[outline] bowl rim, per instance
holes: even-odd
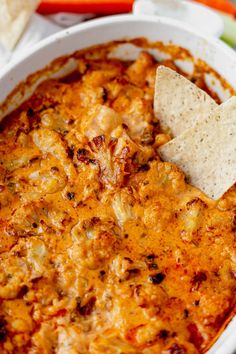
[[[53,34],[42,40],[30,48],[27,48],[18,58],[14,58],[11,62],[5,65],[0,71],[0,87],[2,79],[19,65],[26,59],[41,49],[50,45],[56,41],[61,41],[65,39],[70,37],[70,35],[75,34],[80,32],[98,27],[115,23],[132,22],[137,22],[143,23],[147,22],[158,23],[178,28],[187,32],[191,35],[193,35],[201,39],[214,46],[217,51],[221,51],[225,53],[233,61],[235,61],[236,66],[236,54],[234,50],[222,41],[219,39],[203,33],[199,32],[187,24],[175,19],[170,18],[162,16],[152,15],[146,15],[126,14],[124,15],[116,15],[104,17],[96,19],[89,20],[88,22],[81,23]]]

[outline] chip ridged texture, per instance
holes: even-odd
[[[211,115],[200,121],[202,122],[197,122],[195,126],[161,147],[160,146],[159,152],[162,158],[176,164],[182,169],[193,185],[205,192],[205,194],[214,199],[220,198],[236,181],[236,97],[232,97],[231,99],[216,108]]]
[[[217,107],[216,103],[209,95],[183,76],[179,74],[175,71],[165,66],[158,66],[155,86],[154,109],[155,115],[160,122],[162,129],[169,131],[174,138],[190,128],[198,121],[205,118],[208,115]]]

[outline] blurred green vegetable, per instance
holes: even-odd
[[[221,38],[224,41],[231,46],[235,48],[236,48],[236,21],[231,17],[227,15],[220,13],[220,15],[222,18],[224,22],[224,26],[225,26],[224,32]]]

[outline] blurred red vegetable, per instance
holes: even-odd
[[[110,14],[130,12],[132,10],[133,0],[42,0],[38,8],[38,12],[43,14],[47,14],[59,12],[64,12],[85,13]]]
[[[236,18],[236,5],[232,2],[229,0],[194,0],[197,2],[205,5],[212,8],[223,12],[231,15]]]

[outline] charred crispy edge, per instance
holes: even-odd
[[[37,82],[41,76],[45,76],[45,80],[49,78],[54,74],[57,74],[62,67],[68,63],[71,58],[77,60],[85,55],[91,55],[99,49],[100,53],[103,53],[103,58],[117,46],[123,44],[129,43],[138,47],[156,49],[171,55],[171,59],[175,60],[178,59],[185,59],[193,62],[196,68],[200,70],[204,73],[209,73],[214,76],[220,81],[223,88],[229,90],[232,95],[236,93],[233,89],[218,73],[202,60],[193,57],[187,49],[171,44],[165,44],[161,42],[151,42],[144,38],[136,38],[134,39],[128,39],[113,41],[107,43],[94,46],[77,51],[69,55],[60,57],[51,62],[48,66],[28,76],[25,80],[18,84],[15,88],[7,97],[4,102],[0,102],[0,120],[4,118],[8,113],[8,109],[14,102],[17,98],[17,94],[21,96],[21,100],[25,101],[26,100],[25,96],[27,89],[35,84],[37,85]],[[61,77],[68,75],[67,72],[64,76],[62,73]]]
[[[230,313],[220,328],[217,334],[216,335],[208,344],[204,349],[204,353],[206,352],[214,345],[221,335],[226,329],[229,324],[236,314],[236,308],[234,304],[233,307]]]
[[[229,92],[232,96],[236,94],[235,90],[233,88],[220,74],[210,67],[207,63],[202,60],[198,58],[195,61],[195,69],[196,71],[199,70],[206,74],[210,74],[214,76],[221,84],[222,86],[225,90],[229,90]]]

